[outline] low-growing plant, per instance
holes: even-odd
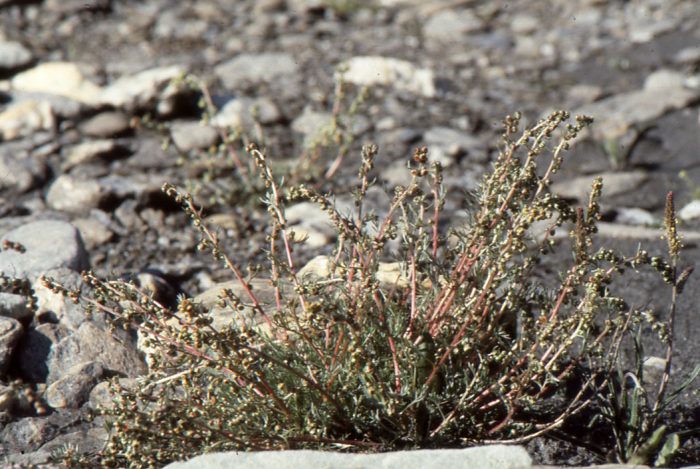
[[[634,311],[607,286],[624,268],[652,262],[642,251],[626,258],[604,248],[593,250],[602,180],[594,180],[587,207],[575,209],[547,189],[572,141],[592,119],[582,116],[569,123],[569,114],[560,110],[522,131],[518,114],[506,118],[499,157],[481,183],[471,224],[441,231],[445,195],[440,164],[429,164],[427,148],[417,149],[409,164],[412,178],[405,187],[396,187],[388,214],[380,220],[365,203],[378,150],[373,144],[363,147],[353,214],[339,213],[331,196],[301,185],[286,188],[274,174],[267,154],[252,143],[246,148],[266,189],[265,204],[270,216],[267,279],[275,297],[272,307],[264,307],[252,285],[254,279],[228,257],[213,228],[206,225],[192,197],[168,184],[163,189],[182,206],[201,235],[200,249],[208,250],[231,271],[245,293],[236,296],[231,289],[221,289],[221,303],[230,313],[230,326],[214,327],[210,312],[189,298],[180,298],[176,312],[168,309],[132,285],[85,275],[95,294],[81,298],[88,310],[111,314],[115,327],[136,328],[153,351],[150,371],[134,388],[113,384],[114,406],[103,410],[111,431],[110,441],[97,457],[103,466],[154,466],[210,451],[291,448],[331,448],[352,451],[380,451],[403,448],[455,447],[496,440],[520,442],[550,431],[595,402],[595,395],[608,387],[607,369],[592,365],[614,362]],[[326,212],[338,232],[338,241],[325,274],[303,275],[293,251],[295,241],[285,215],[286,204],[301,200],[314,202]],[[538,275],[538,263],[558,248],[553,233],[570,226],[573,259],[556,280]],[[382,280],[382,260],[398,260],[400,269],[393,281]],[[566,388],[581,368],[591,370],[572,391]],[[386,245],[396,239],[400,248],[393,259]],[[531,236],[533,225],[545,226],[539,238]],[[89,459],[73,456],[72,464],[89,463]],[[244,319],[251,309],[259,325]],[[537,159],[549,158],[539,169]]]
[[[677,222],[674,206],[673,193],[669,193],[666,200],[664,223],[668,245],[669,263],[658,257],[649,259],[650,265],[657,270],[671,287],[671,297],[666,320],[659,320],[651,310],[640,316],[630,318],[633,325],[628,334],[633,343],[634,357],[632,370],[625,370],[621,362],[611,363],[607,390],[597,396],[597,406],[601,411],[590,424],[595,424],[600,420],[613,432],[614,446],[610,455],[615,462],[652,465],[657,467],[668,466],[681,445],[681,437],[691,432],[670,432],[668,427],[662,421],[663,414],[693,382],[700,373],[700,365],[696,366],[686,379],[670,393],[668,388],[672,370],[676,310],[678,298],[693,270],[692,266],[680,268],[679,261],[682,244],[677,229]],[[663,369],[658,379],[648,378],[650,373],[645,373],[645,362],[651,358],[645,356],[641,335],[644,324],[657,334],[660,342],[665,346],[666,352],[662,361]]]

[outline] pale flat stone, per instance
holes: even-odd
[[[101,103],[128,110],[149,107],[158,99],[166,99],[176,94],[176,88],[170,84],[172,80],[185,74],[186,70],[180,66],[166,66],[145,70],[133,75],[123,76],[105,88],[99,98]]]
[[[435,78],[432,70],[419,67],[407,61],[393,58],[377,56],[357,56],[341,64],[340,68],[346,71],[336,74],[336,80],[341,77],[347,82],[360,86],[374,86],[381,85],[390,86],[396,89],[429,97],[433,97],[436,93]]]
[[[91,105],[96,103],[102,90],[99,86],[91,82],[82,71],[80,65],[69,62],[47,62],[14,76],[11,82],[12,88],[16,90],[30,92],[39,92],[64,96]]]
[[[397,468],[406,469],[521,469],[530,467],[533,462],[523,447],[516,446],[494,445],[462,449],[451,449],[404,451],[373,454],[350,454],[307,450],[293,451],[244,452],[215,453],[202,455],[185,462],[172,463],[165,467],[169,469],[290,469],[325,468],[342,469],[393,469]]]
[[[648,76],[642,89],[615,95],[577,109],[572,115],[589,115],[596,119],[595,125],[591,127],[594,136],[600,140],[619,138],[636,125],[643,125],[670,111],[683,108],[700,97],[700,89],[693,89],[687,86],[688,78],[678,72],[661,69]]]

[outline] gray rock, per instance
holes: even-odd
[[[11,42],[0,42],[0,69],[11,70],[28,65],[33,59],[31,52],[18,42],[9,41]]]
[[[677,52],[673,57],[673,61],[680,64],[690,65],[700,63],[700,46],[694,46],[692,47],[687,47]]]
[[[93,361],[89,361],[84,363],[80,363],[67,370],[60,378],[49,385],[45,392],[44,398],[50,407],[57,408],[72,408],[77,409],[88,399],[90,392],[99,381],[105,375],[105,370],[101,363]]]
[[[292,55],[285,53],[273,53],[269,52],[258,54],[241,54],[230,60],[216,66],[214,72],[226,88],[234,90],[238,88],[244,83],[249,83],[268,82],[283,76],[287,77],[298,73],[299,69],[299,65]]]
[[[27,454],[30,465],[36,465],[41,464],[40,467],[50,469],[59,469],[61,466],[46,465],[48,458],[53,452],[63,449],[68,446],[74,448],[78,454],[82,454],[86,453],[95,454],[103,448],[108,439],[108,434],[104,425],[99,425],[59,435],[46,443],[35,452]]]
[[[61,378],[71,368],[77,364],[91,360],[101,363],[105,369],[131,377],[136,377],[146,372],[146,367],[135,346],[130,341],[123,338],[118,339],[107,331],[97,327],[94,323],[87,321],[80,325],[77,331],[70,336],[63,339],[53,348],[48,361],[49,374],[47,378],[47,384],[51,384]]]
[[[368,469],[391,468],[414,469],[455,469],[459,468],[504,469],[528,468],[532,465],[531,459],[524,448],[516,446],[495,445],[461,449],[424,450],[391,452],[378,454],[349,454],[308,450],[259,452],[217,453],[201,455],[186,462],[171,463],[165,467],[169,469],[246,469],[254,467],[258,469],[293,469],[331,467],[335,469]]]
[[[59,293],[54,292],[44,285],[41,279],[37,279],[32,286],[34,290],[37,301],[36,317],[41,321],[57,322],[71,329],[77,329],[86,319],[86,315],[82,306],[73,302],[71,299]],[[76,271],[66,268],[50,269],[43,274],[46,278],[57,282],[66,288],[72,291],[81,291],[84,287],[81,275]]]
[[[212,127],[203,124],[199,122],[180,122],[172,125],[171,132],[172,139],[177,147],[181,150],[186,152],[198,149],[206,149],[217,143],[219,136],[218,132]]]
[[[109,389],[111,380],[106,381],[102,381],[95,385],[90,392],[88,404],[90,408],[96,410],[99,408],[107,409],[113,407],[115,396]],[[137,380],[132,378],[117,378],[118,385],[128,389],[135,389],[138,385]]]
[[[107,139],[99,139],[101,140],[88,141],[82,142],[68,148],[64,152],[65,158],[61,166],[61,170],[65,172],[76,166],[89,162],[104,159],[108,159],[121,153],[125,149],[113,140]]]
[[[56,428],[51,424],[47,418],[33,417],[29,417],[7,424],[0,434],[0,440],[9,447],[24,448],[32,451],[37,449],[52,438],[56,432]]]
[[[23,333],[23,328],[20,322],[12,318],[0,316],[0,376],[3,376],[8,367],[16,346]]]
[[[460,37],[481,30],[484,26],[484,22],[476,15],[472,9],[454,10],[447,9],[439,12],[431,16],[425,23],[423,27],[423,33],[428,40],[453,43],[458,43]]]
[[[84,214],[89,213],[90,209],[97,208],[102,198],[102,190],[98,182],[91,180],[85,180],[79,179],[73,176],[64,174],[58,177],[51,185],[46,195],[46,201],[48,206],[56,210],[78,214]]]
[[[603,185],[602,200],[619,194],[623,194],[639,188],[645,181],[649,179],[649,175],[646,171],[637,170],[626,172],[608,172],[583,176],[563,181],[559,181],[551,184],[551,190],[562,197],[586,201],[591,191],[591,184],[596,177],[602,177]]]
[[[0,316],[11,318],[21,321],[32,318],[33,312],[27,305],[27,298],[21,295],[2,292],[0,294]]]
[[[128,176],[114,175],[110,175],[103,177],[98,180],[99,185],[106,194],[109,194],[119,199],[129,198],[138,198],[143,197],[148,194],[161,193],[161,187],[164,181],[163,177],[157,174],[150,174],[138,172]]]
[[[109,242],[113,238],[114,234],[112,230],[102,222],[93,218],[82,218],[73,220],[73,225],[78,229],[87,249],[92,249],[103,245]]]
[[[0,252],[0,271],[7,275],[22,278],[28,277],[34,279],[46,272],[53,269],[64,267],[77,271],[82,271],[89,267],[88,257],[77,229],[68,223],[60,221],[48,220],[43,220],[26,224],[3,235],[2,241],[7,240],[21,243],[26,251],[22,253],[12,250],[7,250]],[[62,249],[55,249],[58,245]]]
[[[464,132],[454,129],[446,127],[432,127],[425,133],[423,138],[429,150],[434,152],[437,149],[444,151],[446,155],[452,158],[458,157],[464,155],[471,161],[481,163],[487,162],[489,157],[486,147],[479,139]]]
[[[122,135],[131,130],[129,119],[127,115],[121,112],[115,111],[101,112],[84,122],[79,127],[80,131],[87,136],[99,138],[108,138]]]
[[[46,163],[41,159],[28,156],[23,157],[2,152],[0,155],[0,190],[12,190],[20,193],[24,193],[32,189],[38,184],[47,178],[48,169]]]
[[[42,383],[46,382],[49,372],[48,365],[48,359],[53,348],[62,340],[70,334],[69,329],[58,324],[47,323],[39,325],[34,329],[29,329],[17,351],[19,371],[24,379],[32,383]]]
[[[647,226],[655,225],[659,221],[648,211],[640,208],[632,207],[634,208],[621,207],[616,210],[617,212],[615,220],[616,222],[625,224]]]

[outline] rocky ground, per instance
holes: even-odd
[[[36,283],[43,272],[69,285],[79,285],[79,271],[91,267],[99,276],[128,276],[153,283],[171,300],[179,290],[196,296],[229,277],[206,256],[195,252],[197,238],[183,214],[159,190],[165,181],[184,187],[213,173],[214,181],[196,188],[211,220],[222,226],[227,245],[241,266],[259,260],[264,242],[263,213],[241,199],[230,157],[207,160],[201,156],[220,142],[216,126],[239,128],[246,139],[264,140],[270,160],[289,167],[309,161],[319,188],[335,190],[340,203],[350,203],[349,183],[356,174],[360,144],[373,141],[381,148],[375,176],[388,187],[406,180],[405,162],[415,146],[427,145],[446,168],[446,184],[453,194],[446,208],[459,221],[464,207],[460,193],[473,188],[496,155],[500,121],[507,114],[520,110],[528,123],[556,108],[595,116],[595,127],[571,154],[552,190],[573,200],[584,200],[591,180],[600,173],[605,177],[603,239],[629,254],[641,243],[652,253],[664,253],[658,230],[667,191],[674,190],[686,236],[685,264],[697,261],[700,235],[700,8],[695,0],[578,1],[554,0],[482,1],[418,0],[201,0],[195,3],[172,0],[84,0],[0,1],[0,237],[25,244],[25,255],[7,249],[0,253],[0,272],[33,283],[39,303],[36,313],[26,308],[21,295],[0,294],[0,453],[9,462],[42,462],[55,447],[78,442],[86,450],[99,446],[105,434],[99,425],[83,423],[82,417],[105,396],[102,381],[117,372],[134,378],[146,368],[138,349],[124,336],[113,337],[78,309]],[[348,155],[327,181],[322,174],[333,165],[334,153],[305,151],[309,144],[320,141],[334,111],[339,66],[344,72],[345,110],[366,84],[370,91],[346,131],[352,141]],[[680,304],[676,372],[691,371],[700,352],[695,306],[700,287],[692,277]],[[290,221],[310,238],[297,252],[303,262],[332,249],[333,233],[312,207],[290,206]],[[582,446],[537,440],[528,447],[538,463],[587,464],[600,461]],[[651,275],[623,285],[632,303],[664,307],[669,295]],[[190,73],[207,84],[213,103],[220,109],[208,126],[201,125],[197,94],[178,78]],[[687,426],[698,422],[697,401],[688,393],[681,413]],[[387,204],[384,190],[371,194],[379,212]],[[698,462],[699,451],[687,450],[678,463]],[[163,137],[171,133],[172,145],[164,149]]]

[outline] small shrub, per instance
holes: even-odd
[[[220,301],[230,309],[231,326],[214,329],[210,313],[188,298],[180,298],[177,311],[171,311],[131,285],[84,276],[95,293],[82,299],[89,310],[109,313],[115,327],[136,328],[156,351],[150,373],[132,390],[113,385],[116,396],[113,408],[104,410],[111,429],[111,440],[97,457],[103,466],[153,466],[211,451],[292,448],[331,448],[352,451],[380,451],[404,448],[454,447],[495,440],[521,441],[549,432],[594,402],[593,396],[607,386],[606,374],[616,357],[631,316],[637,315],[607,285],[624,269],[652,262],[643,251],[625,258],[607,249],[593,249],[602,180],[594,180],[587,207],[576,209],[546,190],[571,142],[592,119],[582,116],[569,123],[569,114],[560,110],[521,132],[519,114],[505,118],[501,153],[480,186],[472,223],[449,232],[439,230],[445,195],[440,164],[429,164],[427,149],[418,149],[409,164],[413,178],[406,187],[396,187],[388,215],[381,220],[364,204],[378,150],[373,144],[363,147],[353,214],[338,213],[331,197],[302,185],[285,188],[274,175],[267,155],[252,143],[246,148],[266,191],[264,202],[270,215],[267,280],[274,291],[274,306],[263,309],[249,276],[226,255],[213,229],[206,226],[192,197],[167,184],[163,189],[181,205],[202,237],[199,246],[227,267],[246,293],[240,296],[223,289]],[[285,216],[285,204],[299,200],[315,201],[330,217],[339,235],[325,275],[303,276],[294,258],[292,235]],[[552,286],[536,274],[539,262],[557,249],[552,233],[570,224],[573,260]],[[392,281],[382,280],[382,261],[391,257],[386,247],[389,240],[399,240],[398,273]],[[254,328],[241,319],[246,308],[252,309],[262,325]],[[570,383],[582,368],[592,371],[571,390]],[[544,233],[538,240],[529,235],[534,224],[545,224]],[[538,159],[550,157],[538,171]]]

